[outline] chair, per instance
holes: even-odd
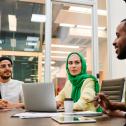
[[[108,95],[108,97],[111,101],[120,102],[122,101],[124,89],[125,78],[120,78],[118,79],[104,80],[102,81],[101,92],[102,92],[107,95]]]

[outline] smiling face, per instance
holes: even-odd
[[[115,46],[115,51],[117,55],[117,58],[120,59],[126,59],[126,23],[125,25],[126,21],[122,22],[118,25],[118,26],[116,30],[116,36],[117,36],[113,43],[114,48]]]
[[[8,60],[4,60],[0,62],[0,80],[2,81],[3,80],[4,81],[10,79],[12,75],[12,65],[10,61]]]
[[[80,59],[80,58],[77,54],[73,54],[69,57],[68,62],[68,68],[71,75],[75,76],[79,74],[81,72],[82,66]]]

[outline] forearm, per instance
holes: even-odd
[[[1,100],[0,98],[0,109],[2,109],[6,107],[8,103],[6,100]]]
[[[126,104],[121,102],[111,102],[111,110],[119,110],[126,111]]]
[[[70,86],[69,85],[71,84],[66,83],[64,87],[63,88],[56,97],[56,101],[60,101],[63,102],[65,98],[71,98],[69,96],[69,92],[71,92]]]
[[[25,107],[24,103],[15,103],[14,107],[15,105],[15,108],[25,108]]]
[[[86,95],[86,92],[85,95],[82,96],[82,97],[80,97],[80,99],[76,103],[74,103],[74,110],[82,110],[82,111],[88,111],[88,110],[95,111],[97,109],[95,108],[94,103],[88,103],[89,101],[92,101],[92,99],[94,98],[94,95],[93,94],[91,95],[91,92],[90,93],[88,93],[88,95]],[[90,95],[89,95],[90,94]]]
[[[85,106],[86,107],[83,103],[83,105],[79,103],[81,102],[76,102],[78,103],[74,103],[73,107],[73,111],[74,110],[78,111],[76,110],[80,111],[85,110]]]
[[[60,101],[63,102],[65,98],[64,93],[64,91],[61,91],[56,97],[56,101]]]
[[[56,102],[57,108],[63,107],[64,99],[65,97],[63,91],[61,91],[57,97],[56,95]]]
[[[121,117],[126,118],[126,113],[124,111],[116,110],[112,110],[114,111],[110,111],[107,113],[106,114],[110,116],[117,117]]]
[[[5,107],[8,109],[12,109],[17,108],[17,109],[21,108],[25,108],[24,103],[16,103],[8,102],[7,106]]]
[[[84,104],[86,103],[79,100],[78,102],[74,103],[73,108],[73,110],[78,111],[84,111],[89,110],[86,108],[88,108],[87,104]]]

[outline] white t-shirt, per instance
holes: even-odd
[[[2,99],[12,102],[16,102],[14,103],[18,102],[21,102],[22,100],[22,93],[23,95],[22,90],[22,86],[23,82],[21,81],[16,80],[12,79],[9,79],[11,80],[6,83],[1,83],[0,81],[0,90],[2,98]]]

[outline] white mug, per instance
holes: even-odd
[[[64,108],[65,112],[69,113],[73,112],[73,105],[74,103],[72,99],[70,98],[65,98],[64,103]]]

